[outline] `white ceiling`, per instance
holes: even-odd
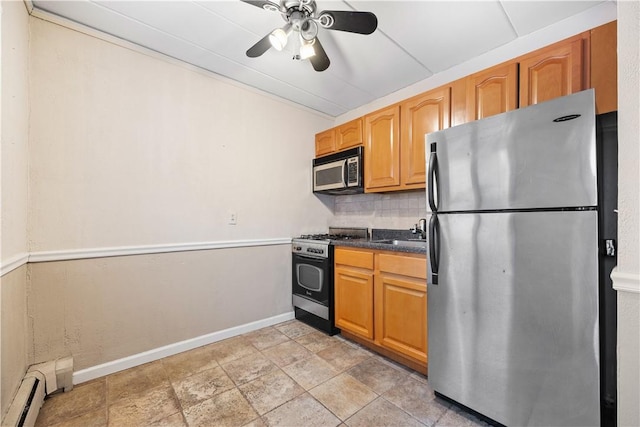
[[[325,72],[315,72],[308,61],[292,60],[292,52],[271,49],[259,58],[249,58],[244,54],[248,48],[274,29],[285,25],[281,16],[237,0],[125,1],[76,0],[72,1],[33,0],[34,9],[55,14],[257,88],[332,116],[337,116],[532,33],[599,5],[603,0],[573,1],[362,1],[317,1],[317,10],[353,10],[374,12],[378,19],[378,28],[371,36],[321,29],[318,36],[332,63]]]

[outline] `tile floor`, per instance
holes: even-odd
[[[75,386],[71,392],[55,394],[46,399],[35,426],[257,426],[428,426],[487,426],[483,422],[435,397],[424,376],[401,366],[339,336],[330,337],[296,320],[291,320],[117,373]]]

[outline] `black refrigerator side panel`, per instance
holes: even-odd
[[[617,297],[612,285],[610,275],[617,262],[617,198],[618,194],[617,183],[618,179],[617,118],[617,111],[596,116],[596,129],[598,168],[599,240],[599,268],[600,320],[601,418],[601,426],[617,426],[616,403],[617,399],[616,362],[617,328]],[[607,241],[613,242],[613,246],[607,247]]]

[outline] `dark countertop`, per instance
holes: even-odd
[[[356,239],[352,240],[332,240],[331,243],[337,247],[353,247],[376,250],[382,250],[395,252],[408,253],[426,254],[426,247],[409,246],[401,245],[402,244],[396,245],[385,243],[376,243],[376,240],[368,239]]]
[[[408,230],[382,229],[371,229],[371,238],[367,239],[341,240],[332,240],[331,242],[334,246],[355,247],[367,249],[391,251],[396,252],[409,253],[426,254],[426,244],[424,247],[405,245],[395,245],[387,243],[379,243],[380,240],[405,239],[403,240],[414,239],[420,237]]]

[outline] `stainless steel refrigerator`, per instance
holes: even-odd
[[[593,426],[601,424],[601,372],[599,276],[602,255],[608,245],[613,256],[615,240],[606,244],[600,234],[602,209],[599,205],[599,156],[596,144],[596,120],[593,89],[426,135],[428,172],[427,198],[431,214],[429,229],[428,329],[429,349],[428,359],[429,383],[438,394],[502,424],[513,426]]]

